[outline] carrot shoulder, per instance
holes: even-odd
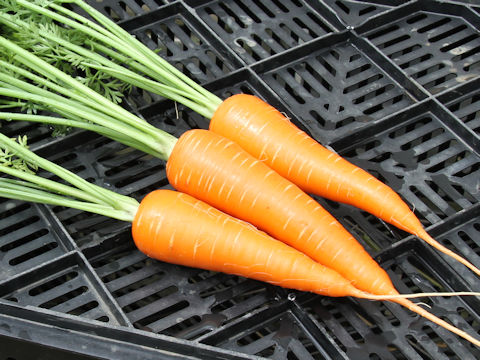
[[[167,163],[167,176],[170,183],[178,190],[189,194],[237,218],[247,221],[277,239],[295,248],[320,263],[338,272],[353,283],[357,288],[375,294],[393,294],[397,293],[385,271],[377,264],[350,233],[332,216],[314,200],[295,185],[247,153],[237,144],[219,135],[207,130],[190,130],[182,135],[175,146]]]
[[[217,109],[210,123],[210,130],[234,141],[253,156],[264,162],[273,169],[308,193],[315,194],[332,200],[349,204],[366,211],[399,228],[419,237],[440,251],[452,257],[480,275],[480,270],[465,259],[436,241],[426,232],[419,220],[397,193],[367,172],[351,163],[324,147],[294,125],[280,112],[262,100],[252,95],[238,94],[226,99]]]

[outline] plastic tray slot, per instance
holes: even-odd
[[[365,56],[363,52],[349,42],[350,38],[347,33],[347,41],[342,43],[335,41],[335,45],[324,50],[315,45],[316,51],[308,51],[311,45],[296,49],[294,59],[300,59],[282,66],[277,67],[261,75],[264,80],[307,126],[314,134],[315,138],[324,144],[330,143],[341,137],[347,136],[369,123],[411,105],[414,101],[395,81],[388,76]]]
[[[99,321],[117,323],[115,318],[96,289],[96,284],[91,282],[88,275],[88,270],[85,270],[81,260],[73,252],[70,255],[59,258],[57,261],[49,263],[36,271],[24,274],[21,280],[5,285],[5,291],[10,288],[9,292],[2,296],[21,305],[29,305],[71,315],[80,316]]]
[[[255,2],[246,0],[235,2],[226,2],[220,1],[210,2],[195,9],[197,13],[207,25],[211,28],[247,63],[252,63],[272,55],[279,53],[331,31],[330,27],[314,12],[309,9],[301,1],[263,1],[260,6]],[[282,21],[278,21],[281,16]]]
[[[362,34],[395,63],[433,95],[477,77],[479,73],[475,65],[479,60],[480,39],[475,29],[466,20],[451,15],[458,13],[469,15],[468,19],[474,18],[463,9],[446,4],[442,13],[424,12],[419,5],[412,7],[412,12],[402,14],[400,20],[388,21],[388,25],[380,26],[376,25],[375,30],[371,30]],[[425,2],[427,8],[433,7],[432,3]],[[448,13],[452,9],[457,11]],[[386,19],[390,20],[391,14]]]
[[[373,16],[390,9],[392,5],[389,2],[388,6],[372,3],[362,1],[342,0],[323,0],[338,16],[346,26],[355,26],[360,24],[368,19]]]

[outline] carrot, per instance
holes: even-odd
[[[388,299],[389,297],[372,296],[357,289],[347,280],[333,270],[319,264],[304,254],[258,230],[249,224],[234,218],[186,194],[168,190],[158,190],[148,194],[141,202],[132,224],[132,235],[137,247],[150,257],[170,263],[228,273],[262,281],[275,285],[333,297],[348,296],[369,299]],[[480,342],[465,332],[438,318],[400,295],[400,298],[390,297],[391,299],[437,324],[453,332],[478,346]]]
[[[324,148],[294,126],[280,113],[259,99],[246,95],[236,95],[224,101],[197,84],[105,16],[82,0],[70,0],[91,16],[86,18],[54,2],[38,5],[26,0],[16,0],[14,9],[0,13],[1,22],[10,29],[5,33],[20,45],[15,48],[4,38],[1,45],[16,54],[15,60],[48,77],[50,81],[40,80],[41,87],[52,87],[52,81],[62,86],[65,82],[78,91],[79,87],[50,69],[39,58],[33,59],[22,47],[31,48],[32,52],[47,58],[51,63],[51,54],[40,52],[31,40],[30,33],[41,43],[45,43],[55,49],[55,65],[75,73],[78,67],[82,72],[88,68],[93,73],[98,75],[87,80],[93,88],[104,89],[106,76],[117,78],[122,84],[112,81],[104,92],[115,101],[120,101],[120,90],[112,91],[119,86],[121,90],[127,83],[181,103],[200,114],[213,119],[209,128],[237,142],[254,156],[263,160],[276,170],[306,191],[359,207],[402,229],[419,237],[437,249],[462,263],[480,276],[480,270],[463,258],[437,242],[428,234],[414,214],[395,192],[368,174]],[[62,94],[74,95],[83,104],[94,105],[97,110],[107,110],[135,126],[135,133],[119,126],[114,129],[104,129],[103,115],[99,118],[90,112],[89,122],[102,123],[102,128],[94,127],[112,138],[162,158],[167,157],[174,139],[146,127],[144,122],[139,123],[126,114],[103,103],[97,108],[92,100],[95,96],[90,92],[87,97],[63,88]],[[53,124],[70,126],[93,127],[75,122],[53,119]],[[41,29],[34,28],[40,15],[50,25]],[[0,90],[4,96],[13,96],[11,80],[3,80],[10,84],[5,91]],[[49,122],[53,117],[30,117],[31,121]],[[137,132],[140,128],[147,131],[147,138]],[[23,100],[33,101],[27,90]],[[38,76],[28,75],[28,79],[38,82]],[[71,30],[78,44],[71,43]],[[6,55],[11,62],[10,51]],[[53,106],[51,101],[48,105],[49,110]],[[65,107],[60,112],[66,114]],[[11,114],[4,114],[8,119]]]
[[[187,193],[235,217],[250,223],[277,239],[297,249],[323,265],[333,269],[351,281],[355,287],[373,294],[386,295],[397,294],[387,274],[371,257],[351,234],[331,215],[314,200],[299,188],[242,149],[238,144],[210,131],[197,129],[188,131],[181,136],[174,147],[167,163],[166,171],[168,180],[173,187],[182,192]]]
[[[460,262],[480,276],[480,270],[468,261],[436,241],[425,230],[419,220],[397,193],[367,172],[351,163],[324,147],[298,128],[276,109],[255,96],[243,94],[237,94],[224,101],[217,109],[210,123],[210,130],[236,142],[244,149],[308,193],[312,193],[332,200],[345,203],[364,210],[401,229],[419,237],[438,250]]]
[[[158,190],[150,193],[143,199],[132,224],[132,235],[137,247],[150,257],[167,262],[243,276],[287,288],[302,290],[328,296],[365,296],[365,294],[354,287],[351,283],[336,272],[319,264],[304,254],[262,232],[245,222],[232,217],[187,194],[169,190]]]
[[[73,173],[37,155],[28,149],[26,136],[14,140],[0,133],[0,173],[9,177],[0,176],[0,197],[74,208],[115,218],[120,220],[132,222],[132,234],[139,249],[154,258],[173,263],[236,274],[304,291],[310,291],[329,296],[367,296],[363,292],[355,288],[349,281],[333,270],[317,263],[307,256],[258,230],[246,223],[227,215],[212,207],[188,195],[169,190],[160,190],[152,192],[143,199],[140,204],[134,199],[93,184]],[[53,180],[34,174],[39,168],[52,175]],[[55,180],[56,176],[62,182]]]
[[[100,214],[132,223],[132,234],[137,247],[148,255],[168,262],[235,274],[269,282],[276,285],[331,296],[354,296],[367,299],[381,300],[386,299],[403,303],[437,323],[448,328],[480,347],[480,342],[452,326],[442,324],[441,320],[422,309],[418,310],[405,297],[425,296],[429,294],[390,295],[386,296],[371,295],[355,288],[352,283],[333,270],[319,264],[304,254],[272,238],[248,224],[225,214],[188,195],[166,190],[156,191],[146,196],[140,204],[134,199],[94,185],[71,172],[33,153],[28,149],[25,136],[14,140],[0,133],[0,172],[10,177],[0,177],[0,196],[8,198],[69,207]],[[35,171],[40,168],[59,178],[61,182],[36,175]],[[472,293],[465,293],[469,295],[479,295]]]
[[[10,76],[16,82],[13,90],[10,84],[4,91],[4,96],[13,97],[19,97],[27,101],[42,101],[48,108],[52,107],[63,116],[73,116],[74,120],[65,125],[72,126],[80,121],[87,120],[103,128],[99,132],[115,139],[136,147],[155,156],[166,158],[176,143],[176,139],[149,126],[124,110],[116,107],[92,93],[87,91],[60,72],[55,71],[23,51],[19,54],[19,49],[15,49],[16,58],[25,66],[39,66],[46,71],[41,72],[48,80],[32,74],[27,74],[22,70],[14,70],[21,73],[32,81],[40,83],[44,87],[56,90],[69,99],[75,100],[81,106],[72,106],[74,101],[66,101],[60,96],[51,95],[44,97],[45,92],[34,98],[29,92],[29,86],[19,82],[14,76]],[[19,191],[17,187],[24,187],[23,183],[17,182],[4,181],[4,185],[7,190],[0,195],[7,195],[23,199],[29,198],[33,201],[39,201],[54,204],[74,207],[128,221],[137,205],[129,199],[115,196],[100,196],[90,184],[82,184],[82,190],[86,192],[81,195],[82,201],[78,201],[60,197],[55,194],[47,193],[41,189],[44,185],[50,186],[50,182],[41,182],[45,185],[38,184]],[[351,293],[342,292],[354,296],[372,299],[390,299],[405,305],[422,315],[462,336],[479,347],[479,342],[463,332],[449,325],[420,308],[420,309],[397,293],[385,273],[386,278],[379,272],[368,272],[376,267],[370,263],[377,264],[370,258],[363,258],[362,252],[355,243],[354,239],[350,237],[353,241],[347,241],[342,244],[352,246],[354,254],[362,257],[361,267],[357,267],[361,272],[366,269],[372,282],[371,287],[380,292],[384,289],[386,294],[372,295],[363,293],[359,290],[352,290],[354,281],[361,282],[369,278],[362,273],[360,281],[354,279],[350,285]],[[162,93],[199,111],[208,116],[221,102],[214,96],[197,86],[196,92],[190,93],[183,88],[182,90],[175,89],[176,83],[172,82],[166,87],[161,87]],[[326,249],[334,256],[329,261],[335,265],[341,263],[335,259],[344,255],[351,250],[333,252],[337,247],[324,236],[324,243],[317,244],[318,248]],[[323,277],[322,284],[328,286],[317,288],[316,292],[331,294],[336,294],[328,284],[334,284],[340,275],[335,273],[335,282]],[[183,264],[194,264],[198,262],[186,259],[182,256],[174,256],[171,261]],[[291,285],[300,286],[301,290],[309,288],[306,284],[312,281],[306,278],[300,283],[292,280]],[[168,239],[168,246],[174,243],[177,229],[172,227]],[[61,190],[67,196],[78,195],[76,189],[66,189],[61,186]],[[317,237],[315,231],[311,231],[309,239],[303,238],[304,230],[296,233],[300,239],[309,240]],[[246,274],[269,282],[269,277],[255,272]],[[220,269],[216,263],[206,263],[206,268],[211,270]],[[290,280],[282,278],[277,284],[288,287]],[[66,103],[55,108],[57,98],[62,98]],[[148,90],[159,90],[160,86],[153,88],[153,84],[147,82]],[[46,122],[52,117],[36,117],[37,120]],[[335,237],[345,231],[336,229],[332,232]],[[113,118],[110,126],[106,120],[106,115]],[[14,46],[3,40],[2,45],[8,45],[10,50]],[[160,226],[151,223],[150,228],[155,227],[159,232]],[[211,252],[210,258],[216,258],[216,252]],[[205,104],[199,94],[206,96]],[[154,71],[163,70],[158,65]],[[61,119],[55,119],[56,124],[60,124]],[[354,261],[350,265],[355,263],[354,255],[349,257]],[[116,43],[111,38],[107,43]],[[131,52],[132,48],[128,46],[126,51]],[[114,73],[119,71],[115,68],[110,71]],[[13,106],[13,102],[8,102],[7,106]],[[64,83],[68,85],[68,88],[62,88]],[[283,189],[289,193],[290,187]],[[353,274],[344,268],[345,273]],[[132,75],[126,73],[125,77],[127,78]],[[93,127],[87,123],[84,127]],[[311,282],[316,285],[320,286],[320,283]],[[23,5],[30,2],[22,1]],[[287,222],[284,227],[290,227]],[[82,96],[87,92],[89,96]],[[150,243],[150,245],[157,245],[157,243]],[[308,275],[304,271],[301,275]],[[235,259],[236,253],[232,252]],[[251,262],[247,267],[252,267]],[[172,80],[169,73],[169,81]],[[216,241],[212,245],[217,246]],[[362,286],[368,286],[365,282]],[[4,73],[4,78],[8,77]],[[99,128],[95,125],[95,130]],[[143,249],[147,251],[148,247]],[[227,267],[225,271],[229,271]]]
[[[106,17],[81,0],[71,0],[90,15],[91,19],[87,19],[58,4],[51,3],[39,6],[26,0],[15,0],[19,13],[0,12],[3,23],[11,29],[6,35],[19,33],[28,36],[10,36],[28,49],[32,43],[31,38],[33,20],[40,16],[52,26],[49,32],[46,27],[33,32],[40,42],[54,42],[56,65],[71,68],[64,63],[72,62],[71,73],[79,64],[82,72],[88,67],[96,74],[104,74],[88,79],[93,88],[104,88],[105,75],[115,77],[123,83],[133,85],[183,104],[197,112],[212,119],[210,129],[237,142],[254,156],[265,161],[274,169],[308,192],[353,205],[365,210],[396,226],[421,238],[434,247],[462,263],[479,275],[480,270],[463,258],[437,242],[428,234],[414,214],[395,192],[365,172],[324,148],[294,126],[280,113],[259,99],[248,95],[236,95],[224,101],[194,82]],[[3,62],[2,67],[10,66],[6,74],[1,74],[8,86],[0,91],[1,95],[21,98],[31,104],[38,100],[49,109],[61,114],[75,117],[75,121],[42,116],[23,116],[22,120],[37,121],[59,125],[89,128],[160,158],[167,158],[175,138],[156,130],[122,110],[99,100],[98,94],[91,91],[84,95],[86,91],[35,55],[1,37],[2,46],[9,50],[6,54],[9,61],[13,59],[9,52],[16,53],[15,60],[48,78],[49,81],[29,72],[14,69],[14,65]],[[35,96],[16,78],[19,74],[40,85],[42,89],[51,88],[97,110],[95,115],[82,107],[58,106],[58,96],[52,99],[52,94]],[[75,37],[84,36],[82,42],[87,48],[72,43],[69,39],[67,28],[75,32]],[[104,94],[119,101],[120,91],[109,90]],[[21,119],[15,114],[4,113],[3,117]],[[114,117],[110,126],[103,112],[107,112],[109,117]],[[57,27],[57,23],[64,23],[65,27]],[[115,87],[115,81],[107,85]],[[11,70],[17,75],[12,77]],[[87,121],[83,124],[77,120]]]
[[[0,89],[0,93],[4,96],[22,99],[20,104],[40,103],[42,108],[57,112],[68,119],[56,118],[56,122],[69,119],[73,123],[85,122],[91,128],[95,126],[96,131],[133,146],[153,155],[166,159],[174,156],[172,152],[184,152],[185,156],[178,166],[182,167],[174,176],[182,181],[187,180],[187,171],[182,170],[184,166],[190,171],[197,171],[197,177],[206,178],[208,174],[193,156],[204,154],[203,150],[189,147],[172,136],[152,126],[119,106],[112,103],[71,77],[8,40],[0,37],[0,44],[11,52],[16,54],[15,59],[21,62],[20,66],[1,62],[9,70],[0,76],[10,86]],[[350,261],[354,263],[354,257],[362,257],[374,267],[380,275],[376,277],[374,284],[388,284],[386,288],[380,285],[374,290],[379,294],[389,294],[389,290],[393,288],[389,283],[389,278],[345,229],[312,199],[295,186],[263,165],[270,173],[266,176],[281,180],[283,185],[263,194],[263,200],[258,202],[257,206],[276,202],[277,193],[285,199],[281,206],[267,214],[274,219],[281,213],[281,226],[262,215],[264,209],[259,207],[259,216],[255,216],[244,203],[237,206],[250,215],[244,219],[257,225],[277,238],[290,231],[299,237],[297,242],[304,243],[300,248],[302,252],[316,254],[325,253],[320,262],[328,266],[339,262],[346,252],[351,252]],[[248,189],[253,208],[265,175],[265,170],[254,175],[247,172],[251,167],[239,166],[234,169],[241,174],[231,177],[234,172],[224,165],[239,159],[238,155],[247,156],[251,160],[255,160],[237,145],[233,152],[229,149],[219,149],[223,154],[212,153],[203,161],[214,167],[212,174],[223,171],[224,175],[216,180],[218,185],[217,190],[226,185],[227,178],[230,182],[243,176],[241,184],[234,191],[243,193],[243,188]],[[349,274],[348,279],[361,283],[363,288],[371,290],[371,278],[356,280],[355,273],[364,269],[358,266],[337,266]],[[203,196],[204,202],[221,195],[220,192],[205,188],[196,197]],[[202,131],[191,134],[210,134],[208,140],[201,145],[207,147],[213,142],[218,142],[221,137],[210,132]],[[342,238],[349,239],[346,243],[330,241],[324,245],[325,231],[334,231],[333,239]],[[46,75],[46,79],[23,68],[31,66]],[[303,215],[312,211],[317,213],[305,217],[308,221],[308,227],[303,228],[302,221]],[[36,86],[13,75],[23,76],[41,86]],[[26,114],[40,121],[51,118],[44,116],[39,120],[38,115]],[[18,106],[16,101],[9,101],[7,106]],[[284,212],[290,206],[296,209],[292,212]],[[229,197],[222,199],[223,203],[229,203]],[[219,207],[221,203],[209,202],[214,206]],[[7,118],[16,118],[14,114],[7,114]],[[237,208],[236,204],[230,202],[230,208]],[[234,216],[241,217],[240,213],[232,212]],[[282,238],[288,243],[291,238]],[[240,203],[246,199],[238,197]],[[282,192],[288,191],[287,198]],[[231,194],[225,192],[222,197]],[[220,163],[220,155],[224,157]],[[175,162],[169,159],[168,163]]]

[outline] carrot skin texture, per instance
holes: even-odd
[[[210,122],[210,130],[228,138],[237,143],[253,156],[264,162],[281,175],[294,183],[306,192],[315,194],[332,200],[349,204],[362,209],[408,232],[417,231],[422,225],[408,207],[394,191],[367,172],[344,159],[321,145],[289,121],[283,114],[262,100],[252,95],[238,94],[226,99],[216,111]]]
[[[312,292],[322,295],[335,297],[340,296],[359,296],[363,295],[350,282],[334,271],[317,263],[302,253],[269,236],[243,221],[234,218],[186,194],[169,190],[158,190],[148,194],[142,201],[132,225],[132,233],[135,243],[139,250],[153,258],[170,263],[238,275],[266,282],[283,287]]]
[[[388,275],[370,256],[357,241],[338,221],[302,190],[247,153],[237,144],[219,135],[207,130],[190,130],[182,135],[175,146],[167,163],[167,177],[172,186],[179,190],[207,203],[220,210],[250,223],[277,239],[295,248],[320,263],[336,271],[352,282],[356,288],[374,294],[386,295],[397,294]]]
[[[219,134],[239,144],[242,148],[308,193],[315,194],[338,202],[342,202],[364,210],[403,230],[419,237],[435,248],[458,261],[480,276],[480,270],[468,261],[433,239],[425,230],[419,220],[397,193],[367,172],[351,163],[324,147],[298,128],[276,109],[255,96],[243,94],[237,94],[228,98],[219,106],[210,122],[210,130]]]

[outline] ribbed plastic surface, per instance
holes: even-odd
[[[480,13],[471,1],[380,1],[326,0],[212,1],[106,0],[90,2],[187,74],[223,98],[238,92],[252,93],[273,104],[320,141],[392,186],[409,204],[433,236],[480,267],[480,40]],[[40,358],[84,359],[93,358],[138,359],[252,359],[260,357],[282,360],[325,359],[480,359],[480,349],[392,303],[322,297],[283,289],[233,276],[172,265],[149,259],[134,248],[128,224],[71,209],[0,200],[0,360],[24,360],[37,353]],[[28,134],[32,149],[97,184],[140,199],[152,189],[169,187],[163,162],[91,133],[76,131],[65,137],[51,138],[49,128],[12,122],[1,125],[5,134]],[[463,267],[427,247],[417,239],[365,213],[348,206],[318,199],[376,257],[401,292],[479,290],[480,281]],[[190,110],[134,89],[124,106],[177,137],[189,128],[208,128],[208,121]],[[477,337],[480,332],[480,301],[470,298],[422,298],[434,313]]]

